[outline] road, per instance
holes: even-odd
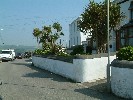
[[[119,98],[110,94],[103,92],[99,92],[90,88],[89,88],[83,84],[79,83],[76,83],[68,79],[62,77],[58,75],[52,73],[45,70],[42,70],[33,66],[32,67],[29,59],[17,59],[14,61],[8,62],[4,62],[0,63],[0,78],[4,84],[0,85],[0,95],[2,99],[3,100],[123,100]]]

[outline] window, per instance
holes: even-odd
[[[71,47],[73,45],[72,41],[72,37],[71,40]]]
[[[75,31],[75,22],[74,24],[74,33]]]
[[[69,49],[71,47],[70,40],[69,41]]]
[[[10,54],[12,52],[10,51],[2,51],[2,54]]]
[[[129,35],[128,33],[129,37],[133,37],[133,28],[129,28]]]
[[[130,19],[133,20],[133,0],[130,4],[130,6],[128,10],[130,10]]]
[[[77,38],[77,46],[78,44],[78,36]]]
[[[133,20],[133,10],[130,11],[131,16],[131,20]]]
[[[121,33],[121,38],[125,38],[125,32],[124,29]]]
[[[75,44],[75,37],[74,39],[74,46]]]
[[[129,45],[133,46],[133,38],[130,38],[129,41]]]
[[[79,25],[79,21],[77,21],[77,31],[79,31],[80,30],[78,26]]]

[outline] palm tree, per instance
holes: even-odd
[[[39,28],[34,28],[33,31],[33,36],[37,38],[38,48],[39,46],[39,38],[42,32],[41,32]]]
[[[37,39],[38,46],[40,42],[41,44],[42,42],[42,48],[47,51],[49,51],[49,49],[52,54],[56,54],[58,51],[59,46],[58,45],[57,46],[55,42],[59,39],[61,35],[64,35],[62,31],[62,29],[61,25],[57,22],[55,23],[52,24],[54,25],[44,26],[43,25],[43,30],[42,28],[41,32],[39,28],[34,28],[33,31],[34,38],[35,36]]]
[[[59,39],[61,35],[64,35],[62,31],[62,29],[61,25],[57,22],[55,23],[51,26],[52,25],[48,26],[44,26],[42,30],[42,35],[40,39],[40,41],[43,45],[43,47],[46,51],[46,49],[50,49],[53,54],[57,53],[56,52],[56,46],[55,41],[56,43],[57,39]]]

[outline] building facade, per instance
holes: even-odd
[[[70,32],[69,37],[69,48],[71,48],[73,46],[78,45],[82,45],[82,43],[84,40],[85,42],[88,34],[86,35],[82,32],[79,30],[78,25],[78,21],[81,20],[81,17],[79,17],[70,24],[69,25],[69,34]]]
[[[120,5],[121,9],[120,7],[120,12],[123,12],[125,15],[126,16],[123,21],[120,22],[120,28],[117,32],[116,30],[116,50],[119,50],[119,48],[130,45],[131,46],[133,46],[133,1],[131,0],[116,0],[115,2]]]

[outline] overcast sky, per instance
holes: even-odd
[[[3,42],[5,46],[6,45],[21,45],[32,46],[36,46],[36,40],[33,36],[32,34],[33,28],[37,27],[41,29],[43,25],[50,25],[55,22],[59,22],[62,26],[63,27],[63,31],[65,35],[62,39],[66,45],[66,41],[68,44],[69,32],[69,24],[75,19],[82,13],[89,2],[89,0],[0,0],[0,42],[0,46]],[[98,0],[95,2],[100,1]]]

